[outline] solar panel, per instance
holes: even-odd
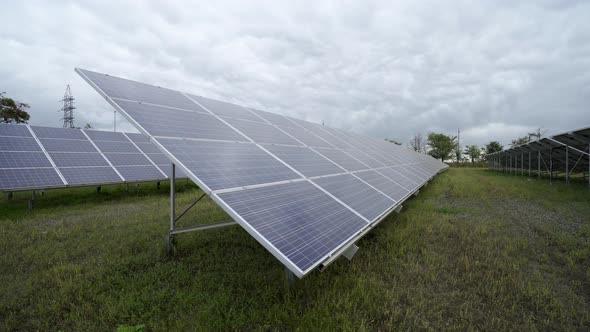
[[[19,169],[4,169],[0,168],[0,182],[2,190],[17,190],[31,188],[47,188],[63,186],[64,184],[54,168]]]
[[[232,104],[203,97],[195,95],[188,95],[192,98],[198,103],[206,109],[215,114],[221,116],[231,117],[240,119],[244,119],[259,122],[263,122],[262,119],[251,112],[246,108],[241,106]]]
[[[87,185],[102,184],[123,182],[116,172],[109,165],[104,167],[72,167],[60,168],[60,171],[67,181],[69,185]]]
[[[313,179],[312,181],[319,185],[331,194],[349,206],[369,220],[374,221],[385,212],[390,209],[395,205],[394,201],[357,178],[349,174],[340,175]]]
[[[429,167],[416,165],[431,162],[430,157],[423,157],[387,142],[321,126],[304,121],[193,95],[167,91],[167,95],[173,95],[172,102],[165,98],[155,99],[150,94],[157,88],[138,83],[77,69],[78,73],[103,95],[112,105],[156,145],[169,161],[173,162],[219,204],[231,216],[295,274],[300,277],[324,262],[332,255],[336,255],[362,235],[372,222],[381,220],[436,172]],[[166,165],[162,156],[142,146],[146,141],[137,141],[137,145],[158,165]],[[195,106],[177,107],[179,95],[193,101]],[[406,169],[417,167],[415,173]],[[161,168],[169,174],[169,168]]]
[[[113,132],[59,128],[6,124],[0,124],[0,169],[6,174],[0,181],[0,190],[8,191],[102,184],[129,181],[152,181],[166,179],[170,168],[170,161],[142,134],[126,134]],[[103,148],[107,153],[102,154],[88,138],[94,138],[95,144]],[[139,147],[146,151],[156,152],[149,154],[158,162],[153,162]],[[178,170],[177,178],[186,176]]]
[[[226,121],[232,126],[253,140],[254,142],[264,144],[264,143],[294,145],[301,145],[299,142],[284,133],[276,127],[265,123],[229,118],[224,121]]]
[[[45,138],[68,139],[80,139],[85,140],[85,137],[80,130],[67,128],[66,129],[62,128],[44,127],[34,126],[30,126],[35,133],[38,138]]]
[[[292,262],[300,272],[306,273],[318,262],[331,253],[336,245],[344,242],[354,236],[367,225],[365,221],[317,188],[306,181],[301,181],[290,183],[218,194],[221,199],[225,202],[252,228],[267,240],[282,255]]]
[[[346,171],[319,154],[305,147],[283,146],[266,146],[265,148],[299,172],[308,177],[320,176],[325,175],[341,173]]]
[[[300,127],[286,117],[282,115],[272,113],[258,110],[250,108],[250,110],[268,122],[274,125],[284,127],[291,127],[298,128]]]
[[[119,100],[117,103],[126,110],[131,117],[136,121],[143,124],[144,129],[152,133],[156,136],[169,137],[179,137],[201,139],[236,141],[248,141],[244,137],[216,118],[211,114],[172,109],[159,106]],[[159,121],[153,121],[155,117],[159,117]],[[164,117],[160,116],[163,114],[167,115]]]
[[[320,149],[319,147],[316,151],[336,164],[348,171],[353,171],[364,170],[370,167],[362,163],[344,151],[339,149],[332,149],[326,148]]]
[[[214,142],[210,141],[192,141],[173,139],[157,139],[160,143],[207,186],[212,190],[246,186],[297,179],[299,176],[260,148],[251,143]]]
[[[401,199],[408,194],[409,190],[394,182],[388,179],[388,178],[373,170],[368,170],[355,173],[355,176],[359,177],[362,180],[383,193],[398,203]]]
[[[307,130],[300,127],[290,127],[278,126],[276,127],[285,132],[296,139],[300,142],[310,147],[321,147],[334,148],[334,146],[330,144],[316,135]]]
[[[0,140],[0,151],[42,151],[39,145],[34,138],[22,137],[2,137]]]
[[[22,125],[17,125],[1,124],[0,122],[0,136],[5,137],[32,137],[32,135],[26,126]]]
[[[42,152],[6,152],[2,151],[0,154],[0,164],[4,168],[31,168],[48,167],[52,167],[52,166],[45,154]]]

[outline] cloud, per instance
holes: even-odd
[[[534,128],[541,127],[557,132],[589,124],[588,109],[590,102],[590,3],[583,1],[548,1],[512,1],[453,2],[317,1],[290,3],[248,1],[238,2],[219,1],[191,5],[180,1],[162,1],[13,2],[4,6],[0,18],[3,23],[0,40],[3,46],[0,70],[0,89],[15,98],[31,104],[32,124],[55,126],[59,124],[59,101],[67,84],[71,84],[77,104],[76,121],[79,126],[89,122],[99,129],[112,129],[113,109],[72,71],[74,67],[80,67],[234,102],[355,131],[367,135],[408,141],[414,133],[443,132],[451,134],[461,127],[465,144],[483,144],[497,139],[504,144]],[[119,117],[119,128],[130,131],[134,128]]]

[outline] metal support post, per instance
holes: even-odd
[[[540,150],[538,151],[537,152],[537,179],[541,180],[541,150]]]
[[[551,148],[550,151],[550,183],[552,183],[553,173],[553,163],[552,154],[553,148]]]
[[[565,160],[566,166],[565,170],[566,180],[566,184],[570,185],[569,184],[569,145],[566,145],[566,162]]]
[[[13,197],[13,193],[12,192],[8,192],[7,195],[7,200],[11,200]]]
[[[166,253],[171,256],[173,249],[173,236],[172,232],[174,231],[175,225],[175,165],[173,162],[171,165],[170,189],[170,225],[169,233],[166,238]]]
[[[588,185],[590,189],[590,145],[589,143],[588,150],[589,154],[588,155],[589,168],[588,169]]]
[[[31,198],[28,203],[28,209],[31,210],[33,209],[34,202],[36,198],[35,194],[35,190],[32,190]]]
[[[286,267],[285,268],[286,286],[287,289],[293,288],[296,278],[295,274]]]
[[[528,161],[529,167],[529,173],[528,175],[530,178],[531,174],[531,152],[529,151]]]
[[[160,188],[160,181],[158,181],[156,186],[159,191]]]
[[[101,186],[97,186],[96,189],[97,194],[101,192]]]
[[[521,176],[525,175],[524,174],[524,152],[521,152]]]

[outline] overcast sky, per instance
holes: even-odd
[[[74,72],[75,66],[255,107],[373,136],[391,138],[407,143],[414,133],[442,132],[453,135],[461,127],[462,144],[484,144],[494,139],[507,144],[513,138],[541,126],[553,133],[590,125],[590,1],[408,1],[402,2],[344,1],[250,2],[200,1],[200,5],[189,6],[183,1],[89,1],[11,1],[0,6],[0,89],[15,99],[30,103],[31,125],[60,126],[59,101],[69,83],[76,100],[76,125],[89,123],[97,129],[113,130],[112,108]],[[121,123],[122,129],[132,131],[131,125]]]

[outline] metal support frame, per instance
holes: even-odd
[[[178,234],[211,229],[216,228],[234,225],[238,223],[232,220],[211,224],[202,225],[179,228],[176,228],[176,222],[181,218],[206,196],[205,192],[195,200],[182,212],[176,217],[176,210],[175,201],[176,193],[175,176],[176,172],[175,168],[175,164],[171,164],[170,191],[170,200],[169,233],[166,237],[165,249],[167,254],[172,255],[174,248],[174,236]]]
[[[541,173],[541,152],[539,149],[538,154],[538,165],[537,176],[540,181]]]
[[[529,172],[528,176],[531,177],[531,153],[529,150],[528,159]]]
[[[525,175],[524,174],[524,152],[521,152],[521,176]]]
[[[553,175],[553,160],[552,156],[553,152],[553,148],[551,148],[550,151],[550,184],[552,183]]]
[[[569,184],[569,147],[570,146],[566,145],[566,155],[565,159],[566,167],[565,171],[566,179],[566,184],[570,185]]]
[[[36,194],[35,190],[32,190],[31,197],[31,198],[28,203],[28,209],[31,210],[33,209],[34,202],[36,198]]]
[[[101,186],[97,186],[96,189],[97,194],[101,192]]]

